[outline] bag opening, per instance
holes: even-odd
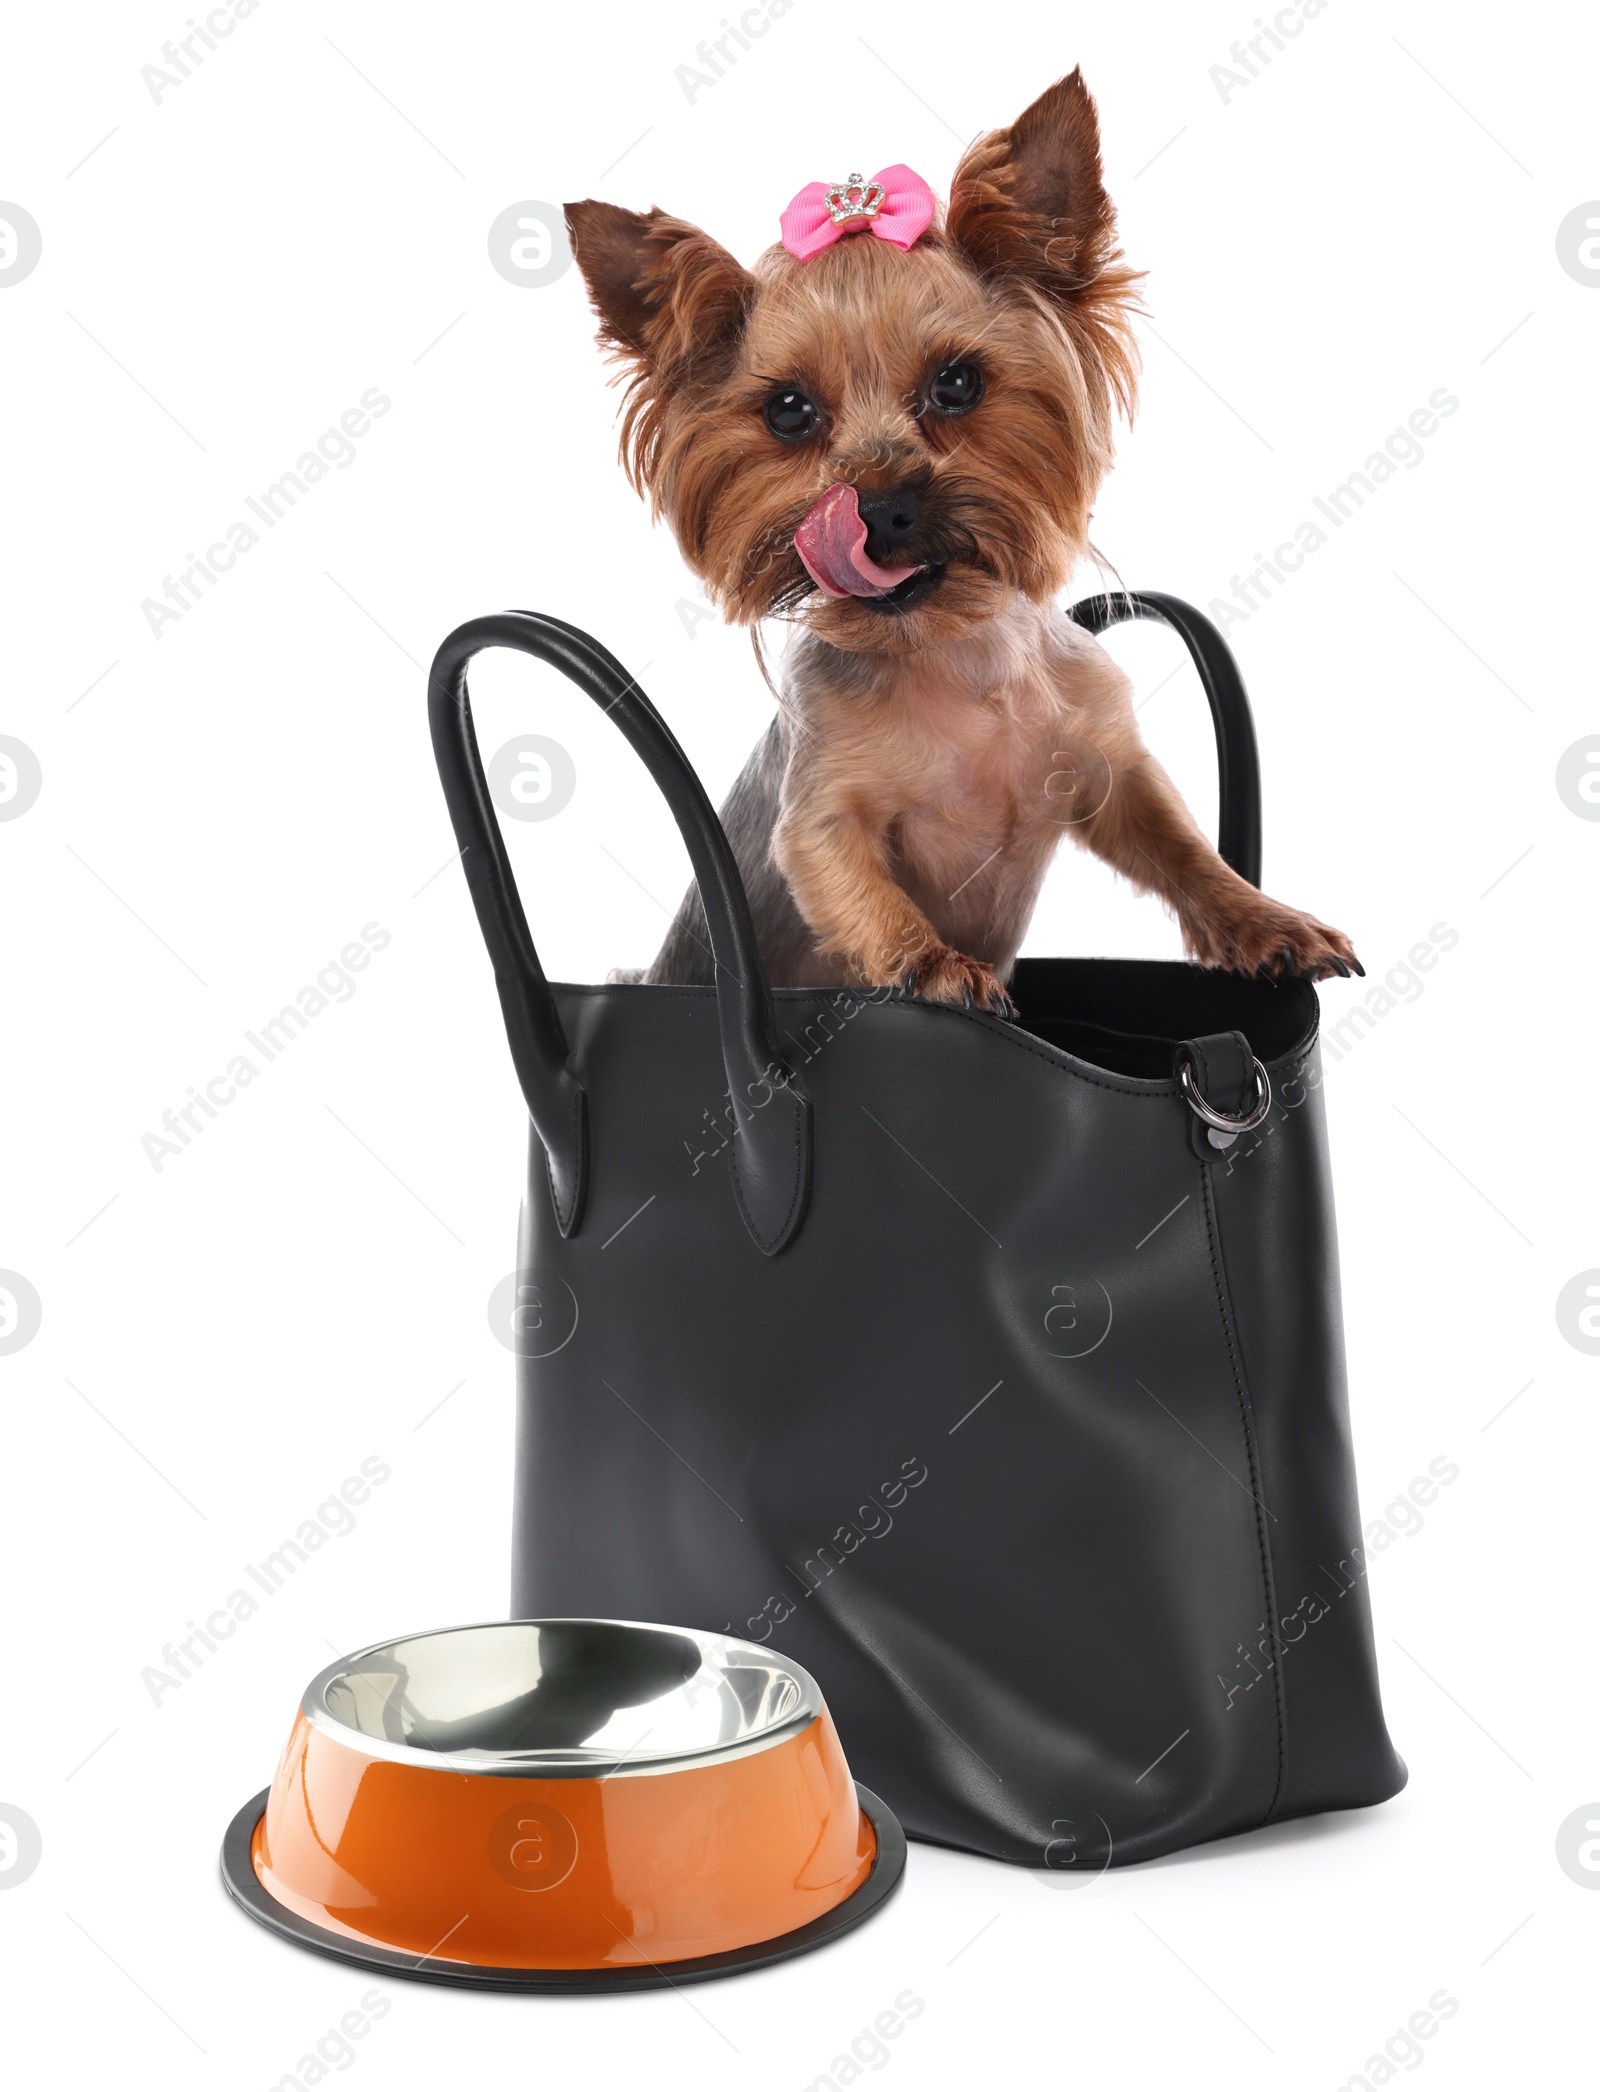
[[[1107,959],[1024,958],[1017,962],[1011,987],[1019,1027],[1062,1051],[1114,1073],[1160,1079],[1171,1074],[1173,1046],[1180,1040],[1233,1029],[1244,1033],[1257,1057],[1268,1064],[1294,1051],[1315,1033],[1319,1005],[1311,982],[1301,979],[1276,981],[1173,962]]]

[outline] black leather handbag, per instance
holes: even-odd
[[[1348,1428],[1340,1301],[1314,990],[1172,963],[1024,958],[1013,981],[1017,1021],[879,991],[770,990],[736,864],[713,808],[666,724],[614,657],[584,633],[548,616],[510,612],[462,625],[438,651],[429,688],[434,749],[533,1126],[513,1310],[519,1377],[512,1613],[668,1620],[775,1644],[818,1676],[856,1772],[919,1837],[1076,1877],[1295,1815],[1381,1802],[1404,1784],[1380,1706]],[[548,984],[536,954],[494,816],[472,727],[466,669],[485,647],[513,647],[554,666],[604,709],[652,772],[688,845],[717,961],[717,987]],[[1148,594],[1090,599],[1071,614],[1090,629],[1142,615],[1176,628],[1199,668],[1218,732],[1223,856],[1259,884],[1259,789],[1249,705],[1221,635],[1187,605]]]

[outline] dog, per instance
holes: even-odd
[[[1125,675],[1054,603],[1088,544],[1092,502],[1112,459],[1114,417],[1132,418],[1138,363],[1131,323],[1141,277],[1125,264],[1102,174],[1096,105],[1076,70],[959,161],[946,212],[909,168],[804,189],[782,216],[784,238],[750,270],[687,221],[588,199],[565,207],[571,243],[607,348],[626,375],[620,456],[726,619],[753,628],[776,616],[797,626],[779,669],[777,713],[721,810],[774,985],[883,987],[1012,1015],[1006,984],[1058,841],[1067,833],[1172,911],[1196,963],[1264,975],[1361,971],[1345,935],[1266,896],[1225,865],[1140,737]],[[690,891],[651,967],[628,980],[709,984],[715,976],[699,895]]]

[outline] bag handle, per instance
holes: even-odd
[[[813,1144],[810,1100],[779,1049],[770,989],[742,880],[723,828],[688,759],[653,705],[610,653],[589,635],[548,615],[512,610],[467,622],[448,635],[434,659],[428,688],[433,748],[479,925],[490,953],[516,1071],[529,1112],[545,1150],[557,1222],[563,1237],[576,1233],[583,1215],[589,1165],[588,1097],[574,1068],[557,1007],[534,946],[488,791],[471,714],[466,671],[473,657],[490,646],[518,649],[557,669],[610,717],[645,764],[673,814],[688,851],[705,910],[714,957],[720,1040],[737,1135],[731,1157],[735,1197],[746,1226],[762,1253],[772,1257],[794,1237],[809,1202]]]
[[[741,877],[721,824],[678,742],[648,699],[608,650],[579,629],[544,614],[511,611],[467,622],[443,641],[430,672],[429,709],[434,752],[479,924],[489,950],[519,1084],[545,1151],[557,1225],[569,1237],[581,1224],[588,1178],[588,1107],[551,991],[534,946],[487,788],[471,712],[465,671],[477,653],[497,645],[524,652],[556,668],[613,718],[667,800],[688,850],[711,934],[724,1071],[737,1132],[731,1155],[735,1197],[748,1231],[765,1255],[775,1255],[796,1235],[810,1197],[813,1139],[810,1099],[779,1049],[769,985]],[[1238,668],[1221,634],[1198,610],[1164,593],[1127,591],[1084,599],[1067,614],[1094,635],[1119,622],[1142,617],[1166,624],[1182,638],[1200,677],[1212,713],[1219,763],[1219,852],[1253,886],[1260,882],[1261,832],[1259,765],[1251,713]]]
[[[1122,592],[1085,598],[1067,613],[1078,624],[1096,636],[1115,623],[1143,618],[1166,624],[1182,638],[1200,678],[1212,714],[1219,769],[1219,854],[1240,876],[1259,889],[1261,877],[1261,791],[1257,746],[1249,703],[1236,662],[1221,633],[1201,612],[1164,592]]]

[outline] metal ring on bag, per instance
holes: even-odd
[[[1215,1111],[1199,1090],[1191,1060],[1185,1059],[1177,1069],[1180,1087],[1191,1110],[1210,1127],[1231,1135],[1252,1130],[1264,1120],[1271,1106],[1272,1095],[1269,1077],[1260,1060],[1252,1057],[1258,1100],[1248,1113],[1240,1117],[1234,1117]]]

